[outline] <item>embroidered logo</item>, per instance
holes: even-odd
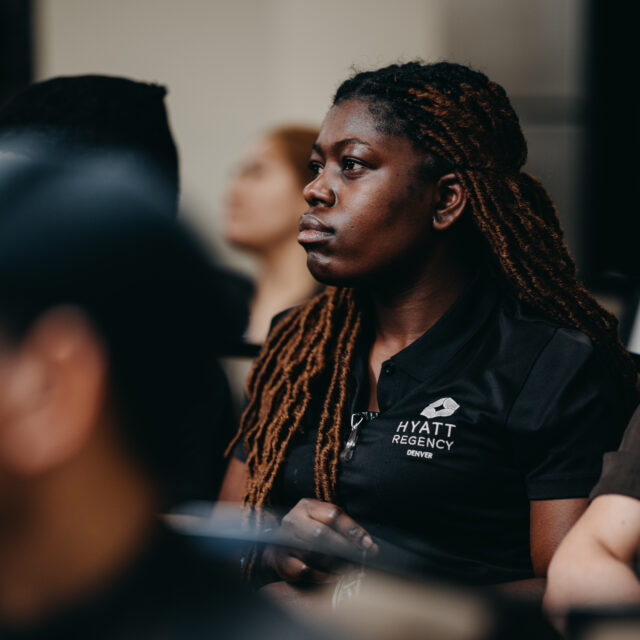
[[[449,397],[444,397],[428,405],[421,413],[421,415],[429,419],[440,417],[447,417],[452,415],[456,412],[460,405],[456,401]]]
[[[391,438],[391,443],[405,447],[405,456],[427,459],[433,459],[434,455],[438,451],[450,453],[454,445],[454,430],[458,427],[455,423],[439,420],[453,415],[461,406],[450,397],[444,397],[430,404],[421,411],[422,418],[418,420],[403,420],[399,421]]]

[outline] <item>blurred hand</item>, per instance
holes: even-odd
[[[352,557],[357,552],[373,555],[379,551],[368,532],[346,514],[337,505],[313,499],[301,499],[294,508],[283,517],[280,526],[280,533],[285,537],[292,537],[301,541],[308,549],[293,549],[272,545],[266,547],[263,554],[262,564],[272,570],[284,580],[288,582],[322,583],[335,579],[335,571],[343,561],[327,554],[327,551]],[[317,552],[318,547],[325,553]]]

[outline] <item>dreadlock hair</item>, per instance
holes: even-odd
[[[563,241],[563,234],[553,202],[539,181],[521,170],[528,150],[517,117],[503,88],[478,72],[461,65],[444,62],[426,65],[414,62],[356,74],[339,87],[332,105],[355,99],[367,104],[382,133],[407,137],[424,156],[428,170],[437,176],[453,170],[468,195],[467,221],[486,257],[493,263],[495,272],[521,301],[555,323],[582,331],[590,338],[615,376],[619,377],[631,407],[637,402],[635,366],[617,337],[617,320],[600,306],[577,279],[576,266]],[[314,474],[317,499],[335,502],[341,428],[346,401],[346,376],[351,367],[362,321],[356,293],[348,288],[329,288],[289,314],[275,326],[247,381],[248,402],[236,440],[244,438],[249,474],[244,503],[257,507],[272,503],[275,483],[293,437],[301,430],[303,418],[313,401],[321,410],[316,444]]]

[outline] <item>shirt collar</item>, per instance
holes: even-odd
[[[462,293],[454,303],[436,323],[419,338],[390,359],[396,366],[421,382],[425,382],[433,375],[442,370],[444,365],[453,360],[456,355],[479,331],[486,321],[498,298],[498,285],[489,275],[477,275],[465,288]]]

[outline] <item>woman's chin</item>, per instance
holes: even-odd
[[[318,281],[323,284],[330,285],[338,284],[335,281],[336,275],[334,272],[333,264],[332,260],[314,251],[307,251],[307,267],[312,276]]]
[[[358,276],[341,267],[337,261],[326,256],[318,254],[314,252],[308,252],[307,257],[307,267],[312,276],[320,283],[328,286],[345,287],[350,287],[357,286],[361,280]]]

